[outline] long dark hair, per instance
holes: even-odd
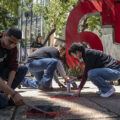
[[[36,42],[38,42],[38,38],[43,36],[39,35],[36,37]]]

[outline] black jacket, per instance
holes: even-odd
[[[82,57],[85,64],[85,69],[83,75],[79,76],[78,75],[78,79],[81,79],[82,77],[82,80],[79,86],[80,90],[82,89],[87,79],[87,75],[89,70],[91,69],[100,68],[110,68],[115,69],[120,68],[120,64],[114,59],[109,55],[107,55],[101,51],[98,50],[88,49],[86,47],[82,53]]]
[[[90,69],[99,68],[112,68],[113,69],[120,68],[120,64],[114,59],[109,55],[108,55],[103,52],[98,50],[88,49],[86,48],[84,52],[83,53],[83,58],[85,65],[88,70]]]

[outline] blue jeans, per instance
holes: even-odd
[[[18,66],[18,71],[16,72],[15,79],[14,79],[12,84],[11,87],[11,88],[15,89],[21,82],[24,78],[24,77],[26,74],[28,70],[26,66],[20,66],[19,68]],[[8,78],[8,77],[10,70],[7,68],[3,68],[3,73],[1,75],[2,79],[7,80]],[[1,93],[2,94],[1,92],[0,95],[0,108],[2,108],[8,105],[8,100],[6,100],[3,98],[2,97]]]
[[[22,83],[23,86],[26,87],[34,88],[38,88],[38,81],[36,80],[31,79],[27,77],[25,77]]]
[[[24,78],[28,70],[29,69],[25,66],[19,66],[15,76],[15,80],[14,78],[12,85],[11,84],[11,88],[15,89],[21,82]],[[9,74],[10,70],[7,68],[3,68],[3,72],[1,76],[2,78],[3,79],[7,81]]]
[[[35,76],[36,80],[38,81],[38,85],[41,85],[46,87],[50,87],[52,80],[54,72],[56,69],[57,64],[57,60],[53,58],[42,58],[44,59],[33,60],[33,61],[26,64],[26,65],[31,73],[31,74]],[[43,71],[46,70],[46,72]]]
[[[100,89],[102,93],[105,93],[109,91],[112,87],[107,81],[111,81],[118,80],[120,77],[120,69],[116,69],[106,68],[98,68],[90,70],[88,72],[88,78],[90,78],[90,79],[93,83],[94,84],[98,87],[99,91]]]
[[[0,109],[6,107],[8,104],[8,100],[3,98],[2,95],[2,93],[0,93]]]

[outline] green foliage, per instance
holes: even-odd
[[[8,28],[14,26],[12,25],[17,25],[18,21],[18,17],[14,15],[11,14],[7,9],[3,8],[0,7],[0,33],[2,33],[8,29]]]
[[[72,76],[76,77],[82,74],[83,74],[84,69],[84,65],[74,65],[76,66],[72,66],[68,69],[67,74],[67,76]]]
[[[102,35],[101,29],[100,28],[101,24],[100,20],[100,16],[92,16],[87,19],[88,27],[90,30],[90,31],[94,32],[92,31],[97,30],[99,33],[100,38]]]
[[[0,31],[1,33],[6,30],[10,27],[14,26],[18,24],[18,10],[21,5],[25,10],[24,11],[26,10],[27,12],[28,10],[26,6],[30,4],[32,1],[33,0],[0,0]],[[21,1],[25,2],[22,4]]]
[[[0,0],[0,33],[1,33],[6,30],[10,27],[16,25],[17,25],[18,21],[18,9],[20,5],[20,0]]]
[[[76,4],[76,0],[50,0],[50,3],[49,3],[45,5],[38,4],[34,4],[34,6],[33,10],[36,15],[39,13],[40,10],[40,14],[43,16],[43,20],[44,19],[46,24],[45,24],[44,28],[45,27],[48,32],[49,30],[50,32],[51,28],[56,28],[56,34],[58,35],[62,35],[62,31],[65,27],[67,20],[68,15],[69,13],[72,9],[74,4]],[[49,24],[49,28],[48,26]]]
[[[7,12],[8,10],[10,14],[11,13],[13,15],[18,15],[18,9],[20,5],[20,0],[0,0],[0,4],[1,8],[3,8],[7,10]]]

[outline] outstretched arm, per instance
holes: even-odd
[[[55,70],[54,75],[54,79],[61,89],[61,86],[63,88],[67,88],[59,81],[57,73]]]
[[[88,69],[85,68],[83,75],[78,77],[80,79],[82,79],[79,86],[78,91],[73,95],[75,96],[79,96],[80,98],[80,95],[81,91],[85,84],[87,80],[87,77]]]
[[[64,78],[65,82],[66,82],[70,81],[67,79],[66,73],[63,66],[62,62],[59,60],[58,61],[57,68],[61,76]]]
[[[0,89],[7,94],[9,94],[17,106],[18,105],[23,105],[24,104],[24,100],[22,96],[11,88],[6,84],[5,83],[2,79],[1,77],[0,80]]]

